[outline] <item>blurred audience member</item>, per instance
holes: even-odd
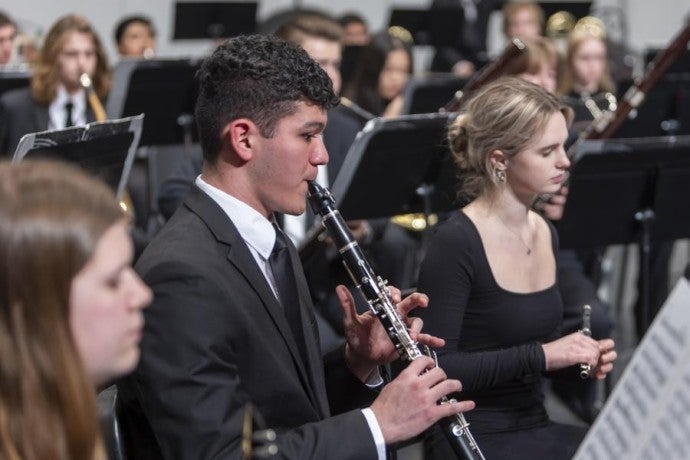
[[[135,15],[122,19],[116,26],[114,35],[119,55],[125,58],[151,58],[155,55],[156,41],[156,30],[151,20],[145,16]]]

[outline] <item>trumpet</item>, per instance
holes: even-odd
[[[591,307],[588,303],[583,306],[583,325],[579,332],[591,338]],[[583,380],[589,378],[591,371],[591,365],[587,363],[580,363],[580,376]]]

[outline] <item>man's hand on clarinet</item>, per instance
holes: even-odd
[[[383,388],[380,394],[372,404],[371,407],[382,431],[385,442],[389,444],[414,437],[444,417],[450,416],[473,409],[476,405],[471,401],[452,402],[448,404],[438,405],[438,400],[447,395],[461,390],[461,383],[457,380],[447,379],[445,372],[439,368],[435,367],[433,359],[424,356],[414,360],[390,383]]]
[[[399,357],[393,343],[377,317],[369,311],[361,314],[357,313],[354,299],[348,289],[341,284],[335,289],[345,316],[343,320],[346,342],[346,361],[351,371],[364,382],[368,377],[378,366],[393,361]],[[400,316],[407,326],[412,339],[433,348],[445,345],[444,340],[421,332],[423,323],[421,319],[408,317],[408,313],[418,307],[425,308],[428,304],[428,297],[420,293],[412,293],[403,300],[398,289],[393,287],[389,287],[392,299]]]

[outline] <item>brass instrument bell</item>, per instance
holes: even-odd
[[[585,16],[576,22],[573,28],[572,33],[581,33],[586,34],[595,38],[604,39],[606,38],[606,32],[604,24],[601,20],[593,16]]]
[[[546,36],[553,39],[567,37],[574,28],[577,20],[571,12],[561,10],[553,14],[547,19],[545,31]]]

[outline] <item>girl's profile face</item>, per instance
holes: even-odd
[[[87,372],[96,385],[100,385],[115,377],[129,372],[136,366],[139,356],[139,342],[141,338],[143,323],[142,309],[150,303],[152,296],[150,289],[144,284],[132,268],[133,247],[128,231],[127,223],[124,219],[112,225],[102,236],[91,258],[72,280],[70,292],[70,326],[79,353]]]
[[[379,76],[378,89],[379,96],[386,100],[390,100],[401,94],[409,78],[411,71],[411,64],[410,59],[406,51],[401,49],[395,49],[388,54],[384,65]]]
[[[539,132],[535,133],[534,139],[526,147],[511,158],[507,170],[508,183],[518,195],[525,195],[532,196],[541,194],[557,192],[566,178],[566,171],[571,164],[565,152],[564,145],[568,136],[568,130],[565,116],[560,112],[554,112],[549,118],[544,128]]]

